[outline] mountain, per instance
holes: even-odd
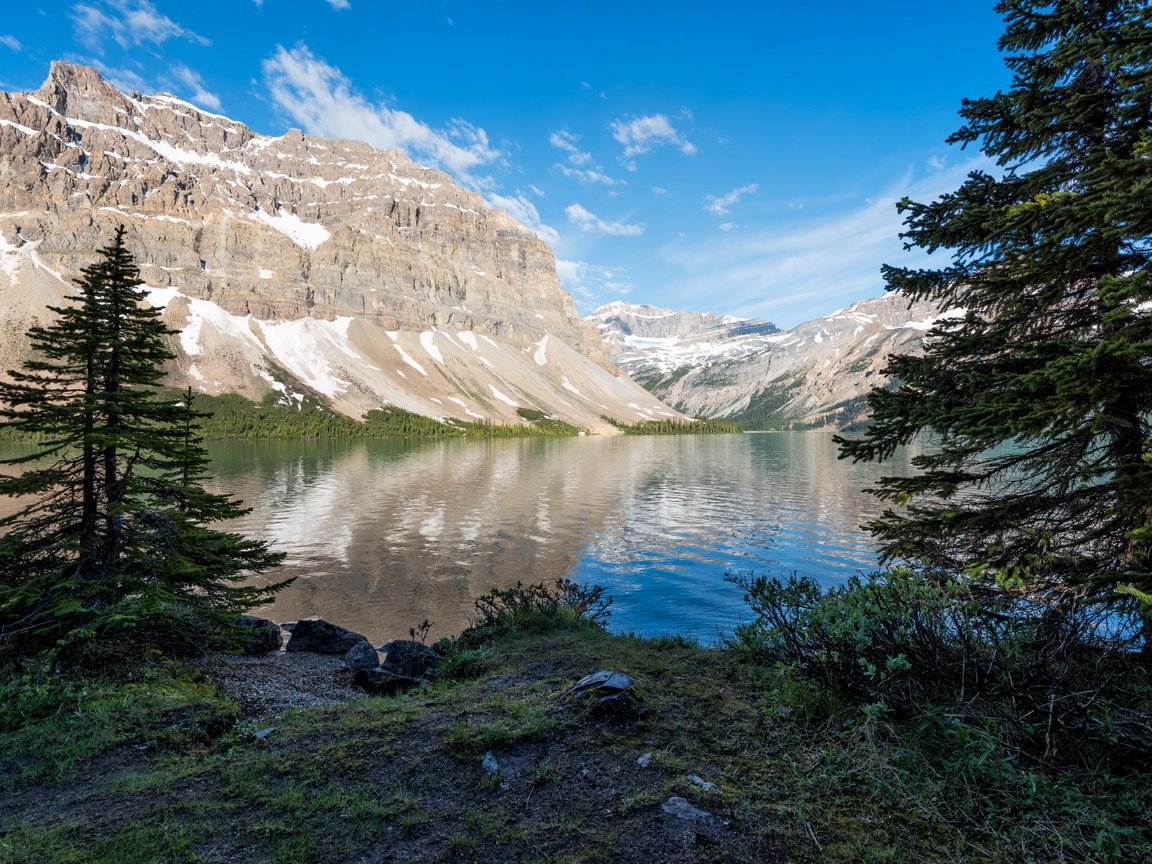
[[[750,428],[850,428],[867,417],[866,394],[884,380],[880,373],[889,354],[915,352],[941,311],[927,303],[911,303],[896,293],[854,304],[828,316],[781,331],[769,322],[633,305],[617,302],[597,309],[588,319],[597,326],[617,365],[657,396],[689,415],[731,419]]]
[[[388,404],[432,417],[519,422],[518,409],[541,411],[596,432],[612,430],[602,415],[627,421],[680,416],[613,368],[594,326],[582,320],[559,283],[551,250],[530,231],[437,171],[361,142],[311,137],[294,130],[273,138],[166,94],[123,94],[89,67],[53,62],[46,83],[34,93],[0,92],[0,371],[16,367],[29,349],[23,333],[72,290],[70,281],[123,222],[153,305],[164,306],[167,323],[180,330],[171,379],[208,393],[237,392],[257,399],[274,390],[287,402],[312,396],[353,417]]]

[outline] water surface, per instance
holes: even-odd
[[[317,614],[381,641],[406,636],[409,628],[429,619],[433,636],[457,633],[466,626],[476,597],[492,588],[568,577],[605,586],[615,599],[611,627],[648,634],[683,633],[711,643],[748,615],[739,587],[725,580],[725,574],[809,575],[829,585],[876,566],[873,541],[857,526],[879,514],[881,503],[861,491],[880,475],[907,471],[906,455],[882,467],[841,462],[828,432],[708,436],[539,438],[478,441],[294,441],[208,442],[213,489],[241,498],[252,511],[227,528],[267,540],[287,555],[286,565],[267,579],[297,578],[263,613],[283,622]],[[0,498],[0,516],[17,508],[17,501]],[[4,455],[26,452],[6,445]]]
[[[875,566],[874,544],[857,526],[879,513],[880,503],[860,491],[881,474],[906,471],[904,460],[881,468],[839,461],[830,434],[812,432],[708,436],[550,438],[427,442],[213,442],[208,445],[216,486],[245,500],[253,511],[230,528],[268,540],[289,555],[282,574],[298,577],[264,612],[279,621],[318,614],[382,641],[407,635],[408,628],[428,619],[435,635],[457,632],[466,625],[475,597],[493,587],[567,577],[606,586],[615,599],[612,628],[646,633],[689,633],[708,643],[748,616],[738,587],[724,580],[725,573],[803,574],[831,585]]]

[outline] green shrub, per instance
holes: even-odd
[[[1085,606],[1072,601],[1048,604],[1007,590],[974,592],[968,584],[917,568],[899,567],[825,590],[810,578],[728,577],[742,587],[756,619],[735,629],[733,645],[755,658],[776,663],[853,704],[907,719],[941,707],[975,725],[994,723],[1000,741],[1047,763],[1092,761],[1105,757],[1120,763],[1147,762],[1147,751],[1140,743],[1152,729],[1152,699],[1144,666],[1129,647],[1138,616],[1131,610]]]
[[[518,631],[539,632],[563,627],[588,626],[602,630],[609,615],[612,598],[604,596],[605,589],[601,586],[582,586],[568,579],[559,579],[551,586],[542,582],[525,586],[520,581],[508,589],[494,589],[475,600],[476,617],[459,640],[466,648],[489,636]]]

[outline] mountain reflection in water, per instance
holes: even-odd
[[[315,614],[368,635],[375,643],[407,636],[408,629],[428,619],[434,636],[459,632],[468,622],[474,598],[492,588],[562,578],[605,585],[616,601],[611,627],[650,634],[679,632],[710,642],[747,616],[739,588],[723,580],[726,572],[811,575],[830,585],[875,565],[874,544],[857,526],[879,512],[879,502],[860,491],[881,474],[906,471],[906,461],[880,467],[839,462],[829,433],[808,432],[710,436],[546,438],[431,442],[209,442],[214,487],[243,499],[253,511],[228,528],[269,540],[289,557],[280,574],[298,577],[263,613],[281,622]]]

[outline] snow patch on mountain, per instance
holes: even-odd
[[[329,239],[332,234],[321,224],[304,222],[294,213],[284,211],[281,207],[275,216],[260,209],[255,210],[252,214],[253,218],[276,229],[289,238],[297,245],[307,249],[313,250]]]

